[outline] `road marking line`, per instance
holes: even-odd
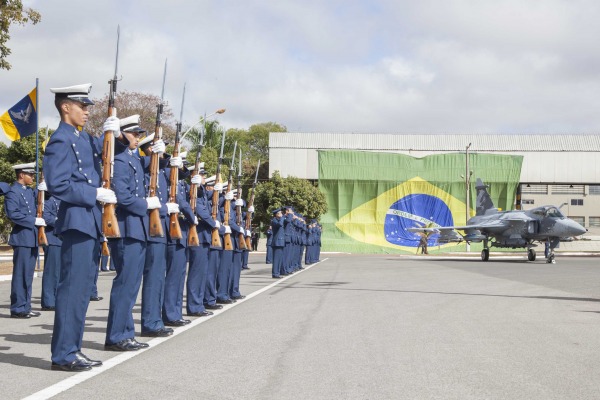
[[[314,266],[329,259],[327,258],[305,267],[304,269],[280,279],[248,295],[244,298],[220,310],[215,310],[213,315],[198,318],[187,325],[174,329],[173,335],[161,338],[155,338],[148,341],[151,347],[130,352],[124,352],[103,362],[102,366],[93,368],[89,371],[79,372],[74,375],[24,398],[23,400],[37,400],[48,399],[90,379],[136,356],[152,349],[158,345],[186,331],[210,320],[216,317],[238,305],[253,298],[290,278],[308,270]]]

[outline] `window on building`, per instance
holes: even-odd
[[[600,185],[589,185],[589,194],[592,195],[600,195]]]
[[[521,193],[526,194],[548,194],[548,185],[536,184],[521,184]]]
[[[574,206],[583,206],[583,199],[571,199],[571,205]]]
[[[598,216],[590,216],[589,219],[589,226],[592,227],[600,227],[600,217]]]
[[[585,217],[581,216],[569,216],[569,218],[573,220],[583,226],[585,226]]]
[[[551,188],[552,194],[578,194],[583,195],[584,193],[584,185],[552,185]]]

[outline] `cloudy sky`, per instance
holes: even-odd
[[[35,77],[40,78],[40,126],[57,127],[58,117],[49,88],[89,82],[93,83],[92,97],[102,97],[108,90],[107,80],[113,75],[117,25],[121,26],[120,89],[160,94],[164,59],[169,59],[165,97],[178,116],[184,82],[188,83],[183,123],[192,124],[202,115],[224,106],[228,111],[219,118],[225,128],[246,128],[255,123],[271,121],[285,125],[292,132],[440,133],[597,133],[600,127],[600,2],[592,0],[307,0],[169,0],[114,0],[92,1],[54,0],[23,0],[24,4],[42,12],[41,24],[11,27],[11,71],[0,70],[0,108],[5,111],[35,86]]]

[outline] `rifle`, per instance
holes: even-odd
[[[237,179],[238,177],[237,186],[237,193],[236,200],[241,199],[241,191],[242,191],[241,187],[242,165],[242,152],[240,148],[239,157],[239,161],[238,172]],[[245,250],[249,248],[246,245],[245,235],[242,233],[238,233],[239,250]],[[242,226],[242,206],[236,206],[236,222],[238,226]]]
[[[199,246],[199,239],[196,227],[194,221],[190,221],[190,229],[188,235],[188,246],[191,247],[195,246]],[[196,184],[192,184],[190,190],[190,206],[195,214],[197,200],[197,196],[198,188]],[[202,130],[200,143],[200,147],[196,156],[194,171],[192,176],[195,176],[199,174],[199,169],[201,153],[203,145],[203,139],[204,133]]]
[[[150,164],[150,179],[148,193],[148,197],[153,197],[157,195],[159,165],[159,161],[160,154],[152,152]],[[157,107],[157,112],[155,128],[155,135],[152,144],[156,144],[162,137],[161,119],[163,110],[163,104],[167,65],[167,59],[165,61],[161,99]],[[160,209],[151,209],[149,215],[150,223],[149,232],[151,237],[164,237],[164,232],[162,226],[160,215]]]
[[[229,223],[231,208],[230,200],[225,199],[224,204],[224,212],[223,225],[229,226]],[[231,191],[232,183],[233,170],[234,166],[235,156],[237,145],[236,141],[234,147],[234,152],[232,156],[231,164],[229,170],[228,182],[228,186],[227,191]],[[224,233],[224,250],[233,250],[233,244],[231,238],[231,233]]]
[[[251,191],[249,203],[248,201],[248,208],[252,206],[253,206],[254,200],[254,191],[257,183],[257,179],[260,165],[260,160],[258,160],[257,168],[256,170],[255,177]],[[252,213],[248,212],[247,211],[246,220],[246,229],[250,231],[252,218]],[[246,237],[246,245],[247,249],[251,250],[251,239],[250,237]]]
[[[179,178],[179,169],[177,168],[171,167],[170,172],[170,180],[169,203],[177,203],[177,189]],[[185,97],[185,83],[184,86],[180,115],[180,119],[176,126],[176,134],[174,148],[172,156],[175,157],[179,156],[180,150],[180,138],[182,123],[183,108]],[[170,219],[170,228],[169,230],[171,239],[175,240],[183,238],[178,218],[178,213],[173,213],[169,215]]]
[[[103,169],[102,176],[102,182],[101,186],[106,189],[111,189],[111,180],[113,176],[114,154],[114,132],[108,131],[104,133],[102,160]],[[104,204],[102,216],[102,231],[105,238],[119,238],[121,237],[116,214],[116,204]],[[115,98],[117,87],[118,75],[117,77],[118,67],[119,45],[120,28],[118,26],[117,47],[115,63],[115,71],[113,79],[108,82],[110,86],[108,105],[108,116],[116,116]]]
[[[36,218],[43,218],[44,203],[44,199],[45,191],[38,191],[37,198],[37,207]],[[45,226],[38,226],[38,246],[44,246],[48,245],[48,243],[45,231]],[[40,171],[38,185],[44,181],[43,172]]]
[[[218,163],[217,168],[215,179],[215,184],[221,183],[221,167],[223,160],[223,154],[225,138],[225,132],[223,132],[222,142],[221,147],[220,155],[218,159]],[[218,214],[219,198],[219,192],[213,189],[212,206],[211,215],[213,220],[217,221]],[[219,234],[218,228],[213,228],[211,235],[211,243],[212,247],[216,247],[220,248],[222,245]]]

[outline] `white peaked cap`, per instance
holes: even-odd
[[[155,135],[155,133],[151,133],[153,134],[148,135],[143,139],[139,142],[138,147],[140,147],[149,142],[153,140]]]
[[[63,97],[64,98],[68,98],[82,103],[88,105],[92,105],[95,103],[88,97],[91,90],[92,83],[86,83],[67,87],[57,88],[50,88],[50,91],[55,94],[57,98]]]
[[[206,178],[205,183],[208,184],[214,184],[216,179],[216,176],[214,175],[208,178]]]
[[[184,159],[187,157],[187,151],[186,152],[182,152],[179,154],[179,158],[180,156],[183,160]]]
[[[120,123],[121,131],[128,132],[132,132],[139,133],[146,131],[140,127],[141,120],[139,115],[135,114],[135,115],[120,119]]]
[[[36,163],[34,162],[30,162],[32,163],[17,164],[12,166],[12,169],[16,170],[20,170],[24,172],[35,173],[35,169]]]

